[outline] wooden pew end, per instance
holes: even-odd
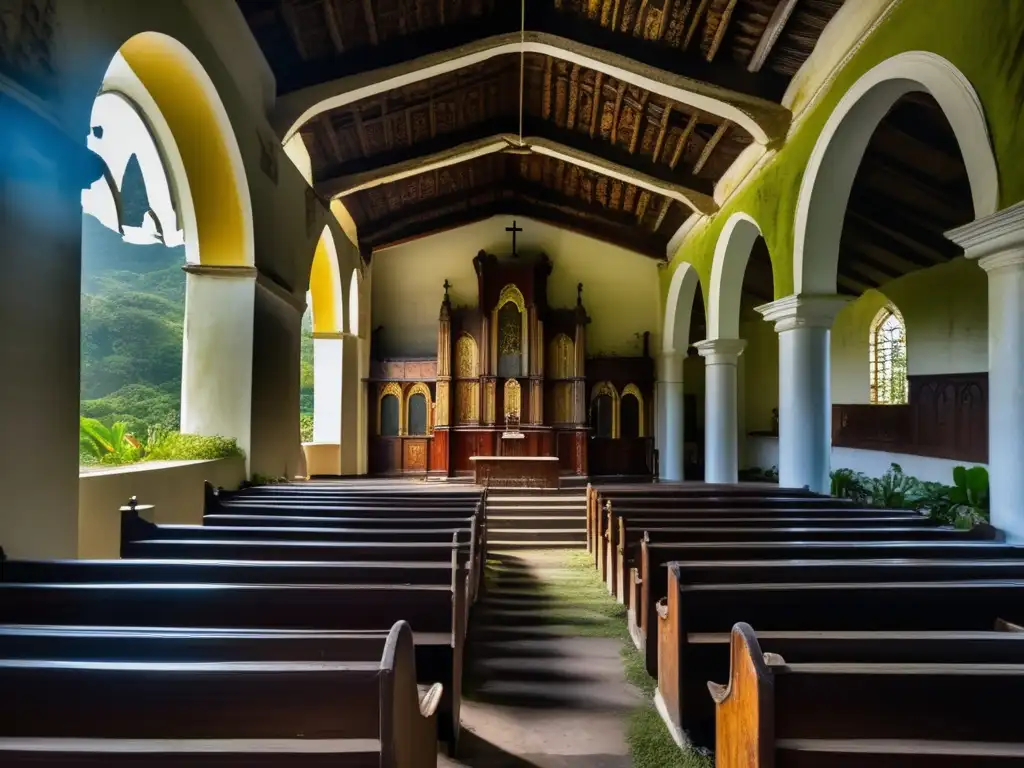
[[[708,682],[708,689],[715,703],[716,717],[716,768],[759,768],[773,765],[774,749],[774,719],[772,689],[772,674],[754,631],[748,624],[740,622],[733,626],[730,639],[730,674],[728,684],[724,685]]]

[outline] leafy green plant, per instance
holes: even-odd
[[[179,433],[157,428],[150,430],[145,449],[145,459],[149,461],[164,460],[210,460],[235,457],[244,457],[244,453],[233,438]]]
[[[953,471],[954,486],[950,490],[950,498],[957,515],[954,524],[958,527],[969,528],[989,520],[989,477],[986,468],[978,466],[967,468],[958,465]]]
[[[79,452],[94,462],[106,464],[118,464],[131,463],[140,459],[143,453],[142,445],[129,433],[125,422],[116,422],[108,427],[98,420],[80,416],[80,435]]]
[[[870,503],[872,486],[873,481],[863,473],[847,468],[834,469],[830,474],[831,486],[831,495],[838,498],[849,498],[860,504]]]
[[[313,415],[304,413],[300,415],[300,432],[302,442],[313,442]]]
[[[893,508],[912,508],[916,507],[921,496],[921,483],[917,478],[905,474],[899,464],[892,463],[884,475],[871,483],[871,503],[875,506]]]
[[[254,473],[250,481],[242,485],[245,487],[254,487],[277,484],[288,482],[286,478],[270,476],[258,473]]]

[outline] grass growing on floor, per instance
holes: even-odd
[[[594,565],[593,556],[585,551],[574,550],[565,553],[565,566],[572,577],[560,580],[547,590],[571,602],[592,604],[609,617],[603,628],[608,632],[602,636],[620,638],[623,644],[621,652],[627,681],[641,691],[646,701],[630,715],[627,736],[634,768],[712,768],[714,759],[696,750],[680,750],[672,738],[656,710],[653,701],[656,683],[647,673],[643,656],[634,646],[626,624],[626,608],[611,598]]]

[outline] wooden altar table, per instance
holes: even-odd
[[[475,468],[475,481],[479,486],[494,487],[558,488],[560,472],[558,457],[552,456],[533,457],[523,456],[471,456],[470,460]]]

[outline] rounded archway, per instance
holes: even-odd
[[[126,361],[136,379],[131,384],[158,384],[164,401],[174,400],[175,427],[186,433],[233,438],[247,454],[251,440],[252,346],[255,279],[251,200],[242,158],[228,114],[209,75],[194,54],[177,40],[161,33],[145,32],[131,37],[112,55],[92,102],[87,145],[106,162],[105,177],[82,194],[83,211],[99,221],[107,243],[170,247],[174,261],[160,287],[171,295],[153,294],[141,278],[129,284],[120,303],[151,315],[157,310],[177,307],[176,319],[153,319],[166,331],[177,323],[174,342],[148,351],[163,357],[173,345],[175,359],[157,365],[148,360]],[[136,279],[156,270],[151,262],[137,256]],[[154,399],[121,398],[133,406]],[[83,234],[83,251],[94,241]],[[184,264],[187,275],[176,282]]]
[[[994,213],[998,205],[998,174],[981,103],[966,77],[943,57],[928,52],[915,51],[897,55],[879,64],[860,78],[841,99],[823,129],[809,159],[801,185],[796,211],[794,242],[794,286],[796,294],[836,294],[836,281],[843,224],[853,184],[866,149],[876,128],[897,101],[908,94],[919,92],[928,94],[936,101],[956,138],[966,169],[976,219]]]
[[[308,311],[311,317],[304,320],[302,348],[300,418],[303,441],[338,446],[341,441],[342,419],[342,387],[344,360],[344,321],[345,317],[342,284],[335,241],[329,227],[325,227],[318,241],[311,266],[308,296]],[[325,474],[338,474],[340,466]]]
[[[755,220],[745,213],[735,213],[727,220],[717,241],[713,259],[708,307],[708,339],[730,339],[739,337],[741,303],[748,263],[755,244],[762,235],[761,230]]]
[[[684,262],[678,267],[673,275],[668,292],[665,311],[662,350],[663,354],[673,354],[684,355],[690,343],[692,314],[696,295],[700,286],[699,274],[692,264]]]

